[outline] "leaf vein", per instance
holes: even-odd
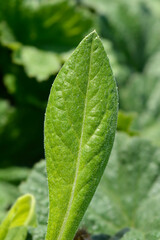
[[[59,237],[58,235],[58,240],[60,240],[62,236],[65,229],[65,225],[69,216],[69,213],[72,206],[72,201],[73,203],[74,196],[76,185],[78,174],[80,164],[81,152],[83,137],[83,132],[84,126],[86,115],[87,99],[87,95],[89,87],[90,74],[91,68],[91,58],[93,50],[93,39],[92,37],[91,47],[89,63],[88,79],[86,91],[86,96],[84,106],[84,112],[83,116],[82,125],[80,141],[78,154],[76,168],[75,176],[73,184],[73,186],[70,197],[68,204],[68,205],[64,219],[61,227]]]

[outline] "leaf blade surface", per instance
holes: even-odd
[[[47,108],[45,122],[45,147],[47,163],[48,182],[49,190],[50,206],[48,228],[46,239],[72,239],[76,230],[93,195],[101,177],[108,160],[113,143],[117,119],[117,104],[118,106],[116,85],[109,62],[101,42],[96,32],[91,32],[80,44],[60,71],[52,87]]]

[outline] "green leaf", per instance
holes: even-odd
[[[155,144],[155,145],[160,146],[160,123],[158,120],[157,122],[153,121],[153,123],[149,126],[148,126],[143,129],[141,129],[141,135],[142,137],[151,141]]]
[[[0,195],[0,209],[5,209],[9,207],[18,196],[19,195],[17,187],[9,183],[0,181],[0,190],[1,194],[2,192],[4,193]]]
[[[129,216],[130,220],[121,224],[123,212],[122,214],[120,210],[119,202],[120,200],[125,207],[127,201],[130,206],[128,209],[132,209],[132,205],[134,205],[134,201],[140,197],[138,193],[143,188],[141,195],[146,196],[144,201],[137,200],[142,207],[134,211],[139,211],[139,216],[141,227],[139,224],[140,232],[140,236],[150,228],[155,228],[151,223],[146,221],[156,219],[152,216],[157,216],[157,220],[159,217],[159,212],[158,208],[159,204],[159,190],[160,180],[159,176],[160,166],[158,158],[159,154],[159,149],[152,146],[149,142],[136,137],[131,138],[119,133],[116,138],[114,147],[112,151],[111,158],[104,176],[89,208],[82,225],[88,228],[90,233],[110,233],[112,236],[114,233],[117,240],[117,232],[126,226],[133,227],[133,225],[129,222],[134,222],[133,217]],[[32,231],[31,233],[34,240],[44,239],[46,228],[48,209],[48,199],[47,184],[45,168],[45,161],[41,161],[35,165],[27,181],[21,185],[20,189],[23,194],[29,192],[35,196],[37,205],[37,219],[40,226]],[[159,232],[155,231],[151,231],[150,233],[146,233],[148,238],[147,240],[160,240],[154,237],[158,236]],[[141,174],[142,183],[140,182],[137,188],[137,192],[135,190],[134,183],[137,178],[136,173],[139,174],[143,171],[142,177]],[[101,236],[95,235],[93,239],[105,240],[105,236]],[[112,196],[114,194],[116,199],[118,199],[117,202],[113,202]],[[109,175],[110,180],[105,178]],[[129,186],[133,186],[130,191]],[[119,169],[119,173],[117,173],[117,169]],[[128,214],[132,210],[128,210]],[[119,221],[119,225],[115,224]],[[142,171],[138,170],[141,167]],[[110,193],[107,195],[106,191]],[[124,178],[120,177],[124,175]],[[125,189],[129,189],[126,192]],[[147,229],[144,229],[145,225]],[[114,236],[112,240],[115,240]],[[135,171],[131,169],[135,169]],[[155,221],[159,224],[159,222]]]
[[[48,197],[47,175],[46,174],[46,163],[44,160],[37,163],[32,170],[26,182],[23,182],[20,186],[20,191],[22,194],[26,194],[28,193],[33,194],[36,200],[36,210],[38,225],[42,225],[46,226],[47,225],[48,213],[48,208],[49,204]]]
[[[131,111],[135,111],[138,113],[136,118],[134,120],[132,126],[132,130],[139,131],[140,135],[146,139],[152,140],[155,144],[160,145],[159,125],[160,111],[159,112],[160,106],[160,97],[159,92],[160,86],[159,75],[158,70],[156,71],[158,63],[158,58],[156,59],[157,61],[153,61],[153,66],[151,63],[153,59],[151,58],[146,65],[145,69],[143,74],[132,74],[126,87],[123,88],[120,94],[121,102],[121,106],[126,110]]]
[[[5,240],[25,240],[27,236],[27,227],[25,226],[19,226],[21,227],[17,227],[10,229],[5,238]]]
[[[0,25],[0,41],[2,45],[7,47],[13,50],[15,50],[20,47],[21,44],[18,42],[16,40],[11,29],[9,27],[5,22],[1,22]]]
[[[3,219],[6,213],[7,209],[11,208],[10,207],[17,198],[19,196],[19,192],[18,187],[15,186],[11,184],[6,182],[0,181],[0,194],[1,192],[0,197],[0,224]]]
[[[52,87],[46,112],[45,125],[45,148],[47,163],[47,168],[49,191],[50,205],[48,225],[46,240],[50,239],[61,240],[68,239],[73,239],[76,230],[87,208],[99,182],[108,160],[113,144],[116,127],[118,103],[117,98],[117,90],[116,85],[109,62],[101,42],[96,32],[91,32],[80,44],[65,64],[59,73]]]
[[[36,228],[30,229],[30,233],[32,237],[32,240],[44,240],[46,232],[47,219],[48,213],[48,208],[49,204],[48,197],[47,185],[46,172],[46,161],[42,161],[38,162],[34,167],[26,182],[22,183],[20,187],[20,189],[21,193],[25,194],[26,193],[30,193],[34,195],[36,199],[36,211],[37,215],[38,227]],[[115,236],[111,237],[110,235],[103,234],[93,235],[92,238],[94,240],[117,240],[122,238],[122,237],[129,229],[125,228],[121,230],[117,232],[116,232]],[[102,223],[102,221],[100,218],[99,221],[100,219]],[[30,240],[30,239],[31,238],[27,239]]]
[[[22,47],[14,53],[13,57],[13,61],[16,63],[23,65],[25,70],[27,74],[30,78],[35,77],[36,77],[38,81],[41,81],[46,80],[52,75],[57,73],[60,68],[61,64],[61,60],[59,56],[53,52],[49,51],[41,50],[37,48],[29,46],[25,46],[23,47]]]
[[[160,231],[152,231],[151,233],[147,233],[145,234],[137,230],[131,230],[130,232],[126,233],[124,237],[120,240],[159,240],[160,238]]]
[[[154,146],[149,142],[138,137],[130,137],[119,132],[116,137],[115,143],[109,163],[101,182],[93,199],[84,219],[83,223],[88,229],[88,231],[95,233],[104,233],[113,235],[119,230],[127,227],[137,229],[145,234],[152,231],[159,231],[160,225],[160,220],[159,216],[160,208],[159,201],[160,203],[160,193],[159,189],[160,183],[160,179],[159,175],[160,169],[160,161],[159,157],[160,153],[160,149]]]
[[[133,230],[129,232],[125,234],[125,236],[121,239],[124,240],[147,240],[142,232],[135,230]]]
[[[76,46],[85,33],[89,31],[93,24],[93,19],[91,14],[86,10],[76,8],[75,4],[70,0],[50,1],[51,2],[46,1],[42,4],[40,3],[37,7],[33,7],[32,2],[34,1],[30,1],[25,5],[25,1],[15,0],[13,3],[13,0],[9,0],[6,2],[0,0],[1,9],[0,10],[0,22],[5,22],[7,29],[3,28],[1,32],[1,36],[0,41],[4,40],[3,41],[3,45],[9,43],[9,46],[13,42],[18,42],[22,45],[32,46],[36,46],[41,49],[51,49],[57,52],[72,46]],[[21,29],[27,29],[22,36]]]
[[[126,80],[128,83],[128,77],[130,76],[130,72],[128,66],[125,65],[121,63],[120,65],[120,61],[119,61],[117,52],[114,50],[112,41],[106,40],[108,39],[103,38],[102,41],[104,48],[110,60],[111,65],[115,76],[119,85],[123,84]]]
[[[19,198],[8,213],[6,217],[0,226],[0,240],[3,240],[16,239],[16,236],[18,236],[22,234],[24,237],[21,239],[25,239],[27,232],[27,226],[31,226],[35,227],[36,225],[35,205],[35,200],[33,196],[29,194],[27,194]]]
[[[0,169],[0,181],[5,181],[10,182],[17,183],[21,181],[26,179],[28,177],[30,170],[28,168],[22,167],[24,168],[20,167],[8,167],[10,168]]]
[[[29,231],[29,236],[32,237],[28,239],[27,237],[27,240],[44,240],[45,238],[46,233],[47,229],[47,225],[38,225],[38,227],[36,228],[30,228]]]
[[[30,233],[32,237],[32,240],[44,240],[47,228],[48,212],[49,205],[48,192],[47,178],[46,171],[46,161],[43,160],[35,164],[26,182],[23,182],[20,186],[20,191],[23,195],[24,194],[28,193],[33,194],[36,200],[36,210],[38,226],[37,228],[30,229]]]
[[[149,240],[159,240],[160,238],[160,231],[153,231],[150,233],[146,234],[146,239]]]
[[[119,111],[118,116],[117,130],[119,131],[123,131],[127,133],[132,136],[133,135],[137,135],[137,133],[131,129],[131,125],[133,121],[134,117],[135,119],[135,114],[133,113],[126,113],[122,111]]]
[[[146,27],[148,27],[149,23],[151,24],[152,19],[146,10],[147,8],[145,3],[142,5],[141,0],[136,1],[118,0],[120,1],[104,0],[82,0],[82,4],[90,7],[96,11],[100,18],[102,34],[107,38],[111,39],[116,48],[121,54],[120,58],[124,63],[124,58],[127,65],[129,65],[133,68],[138,70],[143,68],[145,57],[145,46],[144,42],[146,41],[147,30]]]
[[[0,0],[0,42],[3,46],[13,50],[13,63],[21,63],[26,73],[30,77],[34,77],[39,81],[47,80],[51,74],[57,73],[62,63],[60,56],[61,53],[66,52],[75,47],[79,42],[90,30],[93,26],[94,21],[92,15],[87,9],[77,8],[72,0],[46,1],[37,1],[37,3],[29,0],[26,5],[26,1],[14,0],[16,1],[9,0],[6,2]],[[24,34],[20,34],[22,29],[25,29]]]
[[[10,117],[14,111],[14,108],[10,106],[9,101],[0,99],[0,135],[1,133],[2,132],[5,125],[7,124]]]

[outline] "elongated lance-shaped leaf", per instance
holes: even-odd
[[[46,240],[72,240],[79,224],[96,189],[108,160],[114,140],[117,118],[117,110],[118,106],[116,85],[109,62],[100,39],[95,31],[94,31],[83,40],[62,68],[57,77],[52,87],[46,112],[45,123],[45,146],[49,191],[49,202],[50,200],[48,226]]]

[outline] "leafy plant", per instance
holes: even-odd
[[[159,157],[160,137],[160,73],[159,69],[160,51],[160,0],[138,0],[134,1],[122,0],[44,0],[0,0],[0,141],[0,223],[2,222],[11,206],[21,194],[33,194],[36,199],[36,210],[38,222],[38,227],[27,227],[28,234],[25,240],[44,240],[47,229],[49,201],[48,196],[47,175],[45,171],[45,160],[38,163],[39,159],[45,159],[43,143],[44,114],[51,86],[60,68],[68,59],[81,39],[94,29],[98,32],[110,61],[119,88],[119,107],[117,135],[108,169],[105,173],[102,181],[81,225],[88,232],[87,236],[93,240],[115,240],[119,239],[150,240],[159,239],[159,230],[151,224],[156,222],[154,216],[158,218],[159,205],[152,202],[141,214],[139,221],[131,215],[133,207],[137,215],[139,209],[134,203],[139,200],[139,204],[143,209],[144,203],[139,197],[137,191],[144,193],[146,202],[159,195],[159,188],[155,187],[151,175],[155,177],[156,186],[159,185],[159,174],[154,170],[159,168],[158,161]],[[137,172],[141,172],[140,176],[146,176],[151,187],[154,191],[152,197],[143,187],[139,188],[134,183],[131,193],[127,188],[130,182],[135,182],[136,173],[127,172],[128,167]],[[123,203],[127,219],[123,221],[123,213],[118,215],[115,222],[111,215],[117,216],[119,209],[119,202],[111,203],[111,193]],[[113,178],[108,181],[110,175],[117,176],[116,184]],[[112,233],[109,228],[111,224],[116,227]],[[148,219],[152,221],[147,230],[144,225],[148,226]],[[104,206],[95,211],[101,203]],[[117,225],[117,219],[121,220],[121,224]],[[77,101],[83,99],[77,95]],[[106,194],[106,189],[112,191]],[[117,171],[115,165],[120,166]],[[101,217],[101,208],[104,213]],[[120,171],[124,173],[122,177]],[[117,190],[113,189],[115,185]],[[37,164],[31,169],[36,162]]]

